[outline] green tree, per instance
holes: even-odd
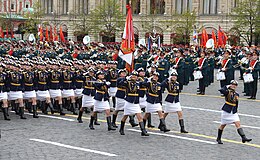
[[[98,33],[102,32],[103,36],[105,36],[109,38],[109,41],[111,41],[112,37],[114,37],[116,32],[118,31],[122,31],[124,24],[124,20],[125,16],[122,13],[120,9],[120,5],[119,5],[117,0],[105,0],[104,3],[103,3],[98,6],[93,10],[90,13],[89,20],[93,23],[89,25],[92,25],[94,29],[92,30],[97,33]]]
[[[174,14],[173,16],[174,18],[173,27],[175,31],[176,35],[176,41],[179,43],[189,44],[190,40],[190,35],[192,34],[194,27],[194,26],[196,22],[196,17],[194,12],[191,12],[187,11],[187,12],[180,14]]]
[[[234,8],[232,12],[232,16],[231,16],[234,21],[234,24],[236,28],[237,28],[239,32],[239,35],[250,47],[253,43],[254,37],[255,39],[259,39],[259,31],[260,21],[259,17],[260,7],[260,0],[244,0],[239,3],[238,7]]]

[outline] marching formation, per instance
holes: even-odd
[[[116,124],[118,112],[122,111],[123,115],[120,126],[119,131],[121,135],[125,135],[124,128],[128,116],[132,127],[140,126],[142,136],[150,136],[146,130],[146,126],[153,127],[151,119],[151,113],[157,113],[160,121],[158,127],[161,131],[166,132],[171,131],[167,128],[166,121],[166,117],[171,113],[177,113],[179,121],[180,129],[180,133],[189,133],[185,130],[182,110],[179,98],[179,94],[183,89],[183,85],[188,85],[189,81],[199,80],[198,94],[204,95],[207,86],[214,82],[214,69],[218,67],[217,79],[220,80],[221,94],[226,97],[226,101],[222,109],[223,110],[221,118],[222,122],[218,132],[217,142],[222,145],[221,136],[224,128],[226,124],[235,123],[243,142],[252,141],[246,137],[239,123],[239,118],[237,114],[238,100],[238,94],[235,90],[238,81],[234,81],[234,73],[236,68],[240,69],[241,79],[244,79],[244,92],[252,99],[256,99],[258,77],[260,69],[259,58],[259,50],[252,48],[231,48],[212,50],[205,50],[193,47],[189,48],[167,47],[159,49],[153,49],[148,51],[145,46],[141,46],[136,49],[134,64],[134,71],[129,72],[125,69],[125,62],[119,57],[119,46],[115,45],[110,45],[106,46],[94,43],[89,46],[78,44],[41,43],[37,44],[21,41],[23,42],[2,42],[0,49],[0,97],[2,110],[5,120],[10,120],[8,109],[10,106],[21,119],[27,119],[24,115],[24,109],[33,114],[33,118],[38,118],[37,110],[41,109],[42,113],[47,114],[49,110],[53,115],[56,111],[61,115],[65,115],[64,108],[76,115],[79,123],[83,123],[82,116],[84,112],[92,112],[89,124],[91,130],[95,129],[94,125],[99,125],[97,119],[98,113],[105,112],[107,121],[108,131],[115,130],[119,127]],[[165,107],[162,107],[162,102],[166,103]],[[136,116],[139,124],[134,121]],[[167,96],[163,99],[163,92]],[[111,108],[115,109],[111,115]]]

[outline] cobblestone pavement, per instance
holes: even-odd
[[[0,148],[0,160],[75,160],[98,159],[102,160],[107,159],[125,160],[130,159],[169,159],[192,160],[209,160],[222,159],[229,160],[233,159],[240,160],[240,159],[255,160],[260,159],[260,102],[259,91],[257,100],[247,100],[241,92],[243,88],[242,81],[239,81],[238,91],[241,96],[239,106],[240,119],[247,137],[253,138],[253,142],[243,144],[234,126],[230,125],[225,128],[223,135],[223,145],[219,145],[215,143],[215,139],[220,119],[220,109],[225,100],[218,94],[219,84],[217,81],[206,89],[206,96],[196,96],[197,80],[186,86],[180,97],[183,110],[186,128],[190,132],[187,134],[180,134],[178,122],[176,114],[170,114],[166,120],[167,125],[171,132],[165,133],[161,132],[156,129],[147,129],[150,133],[150,137],[141,137],[138,127],[133,128],[127,125],[125,129],[126,136],[122,136],[116,131],[107,131],[104,114],[99,114],[99,120],[102,126],[95,126],[96,130],[87,129],[90,115],[84,114],[83,124],[77,123],[75,116],[68,114],[66,116],[52,115],[41,117],[38,119],[33,119],[31,115],[26,115],[28,120],[21,120],[14,113],[10,113],[12,120],[8,122],[3,120],[2,114],[0,117],[0,127],[1,131]],[[152,117],[154,126],[158,126],[158,117],[155,113]],[[123,114],[119,114],[118,123]],[[55,119],[58,117],[62,117],[62,119]]]

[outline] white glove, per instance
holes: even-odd
[[[229,86],[231,85],[226,85],[227,88],[231,87]]]
[[[253,68],[251,67],[247,68],[250,70],[253,70]]]
[[[227,69],[223,68],[222,67],[221,71],[225,71]]]
[[[170,78],[169,76],[168,81],[171,81],[171,77]]]
[[[106,85],[110,86],[108,85],[112,84],[108,81],[107,83],[106,81]]]
[[[174,65],[173,68],[177,68],[177,65]]]
[[[152,77],[150,77],[149,79],[148,77],[148,82],[151,82]]]
[[[127,75],[126,80],[129,80],[130,78],[130,76],[128,76]]]

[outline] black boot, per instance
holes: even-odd
[[[91,116],[89,127],[92,131],[93,130],[95,129],[93,125],[95,118],[96,117]]]
[[[221,140],[222,135],[223,131],[223,130],[218,129],[218,135],[216,140],[218,143],[219,144],[223,144],[223,142]]]
[[[243,143],[252,141],[252,139],[248,139],[245,135],[245,134],[242,128],[238,128],[240,129],[237,129],[238,134],[241,136],[242,140]]]
[[[150,113],[147,119],[148,123],[148,128],[153,128],[156,127],[152,125],[151,119],[151,115]]]
[[[71,110],[73,113],[73,115],[78,115],[76,112],[76,105],[77,104],[73,103],[71,105]]]
[[[125,122],[121,121],[120,130],[119,131],[121,135],[125,135],[124,130]]]
[[[59,104],[60,114],[61,115],[65,115],[65,113],[63,113],[63,109],[62,104]]]
[[[100,125],[100,123],[98,123],[98,121],[97,114],[96,114],[94,122],[94,125]]]
[[[82,112],[80,109],[79,114],[77,119],[79,123],[83,123],[82,119],[83,111]]]
[[[4,120],[10,121],[9,117],[7,116],[8,110],[8,108],[2,108],[2,109],[4,116]]]
[[[54,114],[55,111],[52,103],[50,102],[48,105],[51,111],[51,114]]]
[[[165,120],[163,117],[161,120],[160,118],[160,126],[159,124],[160,128],[159,127],[160,131],[168,132],[171,130],[167,129],[166,125]]]
[[[26,119],[28,118],[24,117],[24,107],[19,107],[20,115],[20,119]]]
[[[149,136],[149,135],[146,130],[145,127],[144,123],[143,122],[139,122],[140,128],[142,132],[141,131],[141,136]]]
[[[27,106],[28,110],[29,113],[33,113],[33,111],[32,102],[27,102]]]
[[[180,132],[183,133],[189,133],[185,130],[184,125],[184,121],[185,120],[181,119],[179,121],[180,128],[181,126]]]
[[[108,116],[107,119],[108,131],[112,130],[116,130],[117,129],[113,127],[111,121],[111,116]]]
[[[130,123],[132,127],[135,127],[139,125],[137,124],[136,124],[134,119],[134,115],[130,115],[129,118],[130,118],[129,123]]]
[[[19,103],[15,103],[15,111],[16,115],[20,115],[19,110],[20,112]]]
[[[116,121],[117,115],[114,115],[113,113],[112,120],[112,125],[114,128],[118,128],[117,124],[116,126]]]
[[[45,101],[40,101],[40,106],[42,110],[42,113],[47,115],[48,113],[48,106],[47,106]]]
[[[39,118],[39,116],[37,114],[37,106],[36,105],[32,105],[33,111],[33,118]]]
[[[114,97],[112,97],[113,108],[115,108],[116,102],[116,98]]]

